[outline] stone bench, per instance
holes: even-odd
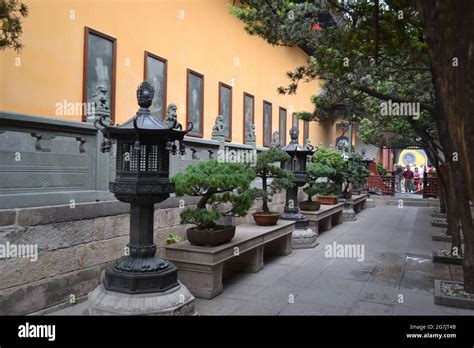
[[[353,195],[349,203],[352,207],[355,213],[359,213],[361,210],[365,209],[366,205],[366,201],[368,197],[368,195],[366,194],[362,194],[360,195]]]
[[[331,229],[333,225],[336,225],[342,223],[342,214],[344,206],[344,203],[339,203],[334,205],[322,205],[318,211],[307,211],[301,210],[301,213],[310,221],[310,226],[314,232],[319,233],[319,231],[326,231]]]
[[[292,233],[295,228],[295,222],[279,220],[276,226],[259,226],[255,224],[243,224],[236,227],[235,237],[228,243],[214,247],[193,246],[187,241],[174,244],[165,247],[166,258],[175,264],[178,269],[178,278],[190,291],[196,297],[210,299],[223,292],[222,277],[225,265],[226,269],[238,270],[246,272],[258,272],[264,267],[263,256],[267,254],[288,255],[292,250]]]

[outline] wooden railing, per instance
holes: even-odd
[[[369,192],[374,192],[379,193],[383,195],[395,195],[395,177],[391,175],[380,175],[372,173],[371,174],[368,179],[367,184],[367,188]]]
[[[436,174],[426,174],[423,178],[423,198],[434,197],[438,197],[438,179]]]

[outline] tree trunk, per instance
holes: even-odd
[[[440,204],[440,213],[445,214],[447,213],[447,202],[446,204],[447,196],[447,191],[445,185],[445,184],[441,178],[440,179],[440,175],[438,175],[437,184],[438,182],[438,193]]]
[[[466,202],[468,198],[474,197],[474,146],[474,118],[470,115],[474,109],[474,28],[472,24],[472,13],[474,13],[474,0],[415,0],[416,5],[420,9],[424,23],[424,30],[432,58],[432,64],[435,87],[439,94],[444,116],[446,117],[450,133],[458,151],[458,159],[462,169],[462,174],[457,170],[453,171],[457,199],[463,201],[461,216],[465,243],[464,264],[464,290],[470,293],[474,293],[474,234],[470,210],[466,211]]]
[[[460,225],[461,216],[460,215],[462,202],[460,201],[461,197],[458,196],[455,191],[455,187],[454,172],[461,170],[458,163],[453,160],[452,153],[456,151],[456,149],[448,130],[447,121],[444,115],[439,102],[439,95],[436,94],[437,101],[435,107],[435,111],[433,114],[437,124],[438,134],[440,143],[443,149],[448,174],[446,178],[443,175],[443,171],[439,170],[438,175],[441,180],[446,183],[448,208],[447,221],[448,225],[447,234],[452,236],[452,241],[451,254],[456,253],[462,256]]]
[[[448,234],[452,235],[451,255],[457,255],[462,256],[461,237],[460,225],[461,215],[460,217],[462,203],[460,199],[456,194],[454,189],[455,183],[454,178],[454,174],[455,168],[448,166],[448,179],[449,185],[452,189],[448,190],[449,202],[450,210],[447,216],[448,228]]]
[[[463,185],[454,185],[454,183],[464,183],[465,181],[464,173],[459,167],[452,171],[452,178],[454,190],[454,194],[459,204],[457,211],[460,214],[461,226],[465,244],[463,268],[464,274],[464,289],[466,292],[474,294],[474,229],[469,202],[468,193]]]
[[[215,192],[209,192],[202,196],[197,205],[197,208],[200,209],[206,209],[206,207],[207,203],[212,196]]]
[[[435,86],[436,101],[435,111],[434,115],[437,123],[439,138],[445,156],[445,160],[448,170],[448,178],[447,182],[448,210],[447,220],[448,224],[448,233],[453,236],[451,252],[453,254],[457,253],[460,257],[464,254],[461,245],[461,232],[460,227],[462,226],[463,234],[474,235],[469,204],[469,199],[465,188],[461,183],[465,183],[464,173],[460,163],[453,154],[457,153],[457,149],[455,144],[448,129],[448,120],[441,106],[441,98],[437,86]],[[469,279],[474,269],[471,269],[468,261],[468,267],[464,267],[464,277]],[[474,257],[474,254],[468,254],[469,250],[466,250],[466,257]],[[443,173],[440,170],[439,174]],[[474,292],[474,289],[470,292]]]
[[[264,196],[262,199],[263,203],[262,204],[262,208],[264,213],[269,213],[268,200],[267,196]],[[267,179],[266,177],[262,177],[262,188],[265,194],[268,194],[267,189]]]
[[[440,212],[444,214],[448,213],[447,212],[447,178],[445,178],[440,174],[442,174],[440,170],[439,169],[439,162],[436,156],[433,154],[431,149],[427,148],[426,150],[427,156],[430,161],[435,168],[436,168],[438,175],[437,174],[438,193],[440,204]]]

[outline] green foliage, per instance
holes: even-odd
[[[311,161],[308,165],[307,171],[310,178],[309,185],[303,189],[308,196],[310,201],[315,194],[326,196],[338,195],[340,192],[340,185],[344,184],[344,191],[348,191],[350,184],[361,186],[365,183],[369,175],[368,171],[361,155],[357,153],[353,152],[350,160],[345,161],[341,153],[337,150],[320,147],[313,155]],[[328,178],[330,181],[322,182],[315,182],[321,178]]]
[[[173,234],[172,233],[167,236],[166,241],[167,245],[174,244],[174,243],[178,243],[183,240],[182,239],[179,235]]]
[[[304,190],[308,195],[308,200],[312,202],[312,196],[316,195],[321,196],[336,196],[336,197],[340,194],[340,190],[338,186],[337,187],[334,183],[316,182],[310,182],[309,184]]]
[[[327,195],[334,195],[338,193],[340,185],[342,184],[345,178],[346,164],[340,152],[336,150],[323,147],[319,147],[312,157],[310,163],[308,163],[307,170],[310,180],[308,187],[304,189],[309,196],[314,194]],[[327,182],[316,182],[317,180],[323,178],[327,178]]]
[[[187,223],[197,225],[197,229],[208,229],[215,226],[215,221],[222,216],[244,216],[253,203],[253,197],[249,188],[250,184],[255,177],[255,173],[248,165],[235,163],[225,163],[214,160],[210,160],[193,165],[188,166],[185,172],[179,173],[170,180],[175,184],[177,196],[189,195],[202,197],[195,208],[187,208],[180,214],[182,224]],[[208,210],[207,208],[208,203],[214,206],[226,203],[232,207],[228,211]]]
[[[311,183],[302,190],[308,195],[308,201],[312,201],[312,197],[320,192],[322,188],[318,187],[317,184],[318,183]]]
[[[330,149],[320,146],[317,150],[313,155],[309,164],[308,162],[308,167],[307,171],[309,175],[313,180],[317,180],[319,178],[326,177],[338,184],[342,183],[344,180],[344,172],[346,164],[342,155],[340,152],[334,149]]]
[[[191,208],[187,208],[181,212],[180,216],[181,220],[181,224],[191,224],[196,225],[200,229],[207,229],[212,228],[215,224],[215,220],[219,219],[222,215],[222,213],[216,210],[215,211],[211,210],[195,208],[195,209]]]
[[[294,185],[293,180],[294,178],[292,173],[284,169],[280,168],[280,162],[289,160],[290,156],[279,148],[273,147],[265,151],[260,152],[257,156],[256,166],[253,168],[256,174],[262,181],[262,189],[256,189],[251,193],[255,198],[258,197],[262,199],[263,203],[263,212],[269,213],[268,202],[271,202],[272,195],[284,189],[290,188]],[[272,179],[271,184],[268,183],[268,179]]]
[[[312,113],[304,111],[305,112],[297,112],[296,114],[299,120],[300,119],[306,121],[311,121],[313,120]]]
[[[348,191],[350,185],[359,187],[364,186],[370,174],[366,167],[366,165],[361,155],[357,153],[353,152],[350,159],[346,162],[346,166],[345,179],[346,183],[344,191]]]
[[[0,49],[4,50],[7,48],[12,48],[19,53],[23,47],[23,45],[20,41],[20,37],[22,33],[22,19],[28,15],[28,6],[18,0],[0,0]]]
[[[226,203],[231,205],[231,209],[223,213],[223,215],[238,216],[245,216],[252,205],[254,200],[254,189],[247,189],[238,195],[228,192],[220,194],[215,194],[207,201],[211,204],[221,203],[224,204]]]
[[[379,174],[382,175],[386,175],[387,173],[387,169],[380,163],[378,163],[376,167]]]

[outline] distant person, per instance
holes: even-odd
[[[416,167],[415,166],[413,175],[414,179],[415,191],[417,191],[419,190],[420,178],[420,173],[418,167]]]
[[[424,186],[424,178],[426,174],[426,166],[423,165],[421,168],[420,172],[420,176],[419,185],[420,190],[423,190]]]
[[[411,170],[409,165],[407,165],[405,170],[403,173],[403,177],[405,181],[404,184],[404,189],[406,193],[408,193],[412,192],[412,182],[414,175],[412,171]]]
[[[403,176],[403,168],[400,163],[396,164],[394,174],[395,176],[396,192],[401,192],[401,184]]]

